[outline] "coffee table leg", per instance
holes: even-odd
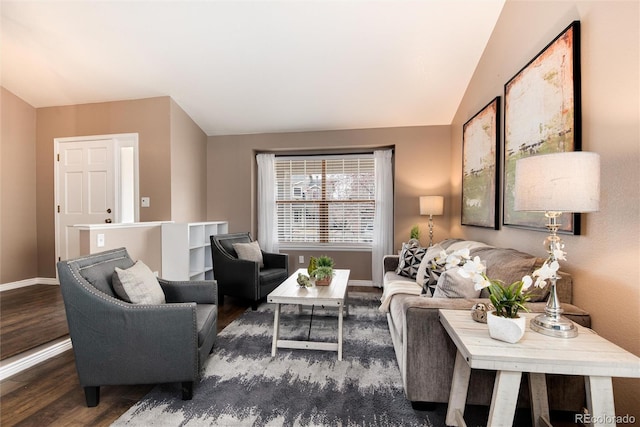
[[[587,398],[587,404],[589,411],[593,418],[592,426],[615,426],[615,409],[613,393],[612,381],[611,377],[587,376],[585,379],[585,383]]]
[[[494,386],[488,422],[488,426],[511,426],[513,423],[522,373],[513,371],[497,371]]]
[[[274,330],[272,346],[272,352],[271,354],[273,358],[276,354],[277,348],[277,342],[279,338],[279,325],[280,309],[280,305],[281,304],[277,303],[275,308],[274,315]]]
[[[340,305],[338,309],[338,360],[342,362],[343,335],[343,305]]]
[[[471,370],[463,355],[458,351],[456,355],[452,382],[449,399],[445,423],[449,426],[457,426],[459,425],[457,417],[458,411],[461,418],[463,417],[466,402],[468,387]]]

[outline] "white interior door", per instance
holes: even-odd
[[[115,167],[114,156],[114,150],[115,140],[111,138],[99,139],[64,141],[58,140],[57,205],[57,247],[58,259],[68,259],[80,256],[79,231],[72,226],[80,224],[112,223],[117,216],[114,189],[115,185],[114,172]]]

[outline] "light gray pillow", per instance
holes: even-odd
[[[113,288],[116,294],[125,301],[135,304],[162,304],[166,302],[164,293],[154,273],[141,261],[137,261],[132,267],[125,269],[116,267],[112,277]]]
[[[465,278],[458,273],[456,268],[446,271],[441,274],[438,280],[435,290],[433,294],[433,298],[479,298],[480,296],[481,290],[475,290],[473,281],[469,278]]]
[[[251,261],[259,263],[260,268],[264,267],[262,252],[257,241],[254,241],[249,243],[233,243],[232,245],[237,254],[239,259]]]

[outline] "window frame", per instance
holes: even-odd
[[[278,240],[278,244],[281,249],[294,250],[316,250],[320,248],[324,250],[347,251],[372,251],[372,242],[330,242],[329,237],[330,233],[329,228],[329,223],[330,219],[328,213],[330,204],[335,204],[346,205],[344,204],[371,203],[371,211],[375,213],[375,195],[370,199],[328,200],[326,197],[326,180],[327,176],[326,163],[323,162],[321,168],[321,195],[320,199],[316,199],[300,200],[301,203],[318,205],[319,221],[324,223],[324,234],[322,231],[322,225],[320,225],[319,235],[319,239],[326,241],[312,242],[295,242]],[[352,159],[374,159],[373,152],[368,151],[366,152],[353,152],[338,154],[299,154],[276,155],[275,160],[276,166],[278,161],[305,160],[322,161],[329,160]],[[283,200],[279,200],[276,194],[276,206],[284,204],[294,206],[296,199]],[[371,182],[375,187],[375,170]],[[276,192],[279,183],[276,171]],[[280,217],[276,213],[276,219],[280,224]],[[325,211],[324,215],[321,213]]]

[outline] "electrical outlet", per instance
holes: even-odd
[[[105,245],[105,235],[103,234],[97,234],[97,247],[104,247]]]
[[[150,197],[141,197],[141,207],[150,207]]]
[[[300,255],[299,258],[299,262],[300,264],[304,264],[305,260],[303,255]]]

